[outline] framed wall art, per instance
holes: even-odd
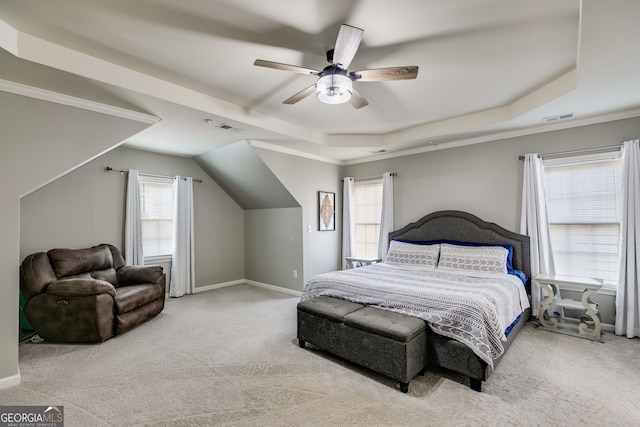
[[[319,218],[319,231],[335,231],[335,193],[329,192],[319,191],[318,194]]]

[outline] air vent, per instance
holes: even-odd
[[[225,123],[222,123],[216,126],[216,128],[217,128],[230,131],[237,132],[241,131],[241,129],[237,128]]]
[[[548,116],[543,118],[543,121],[547,122],[551,122],[559,120],[568,119],[573,117],[574,115],[574,113],[567,113],[565,114],[552,116]]]

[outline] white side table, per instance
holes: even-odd
[[[589,339],[602,343],[601,337],[601,322],[597,304],[590,299],[603,285],[602,280],[597,279],[558,275],[540,274],[535,279],[547,292],[546,298],[542,301],[539,314],[540,328],[546,330]],[[575,325],[562,320],[558,313],[549,313],[550,305],[576,310],[582,310],[586,313],[580,318],[576,331]],[[582,296],[580,301],[560,297],[560,290],[582,292]]]
[[[381,258],[376,258],[356,257],[345,257],[345,259],[347,263],[347,268],[351,268],[349,266],[355,267],[359,267],[375,263],[381,262]]]

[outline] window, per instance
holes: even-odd
[[[545,160],[545,186],[554,261],[557,273],[560,274],[603,279],[605,285],[617,287],[619,255],[621,196],[622,186],[621,178],[622,162],[618,152],[559,159]]]
[[[173,253],[173,180],[169,179],[139,175],[139,183],[141,206],[142,244],[145,258],[157,256],[167,256]]]
[[[354,186],[355,226],[355,257],[373,258],[377,257],[382,205],[382,199],[383,191],[382,180],[376,180],[374,181],[368,181],[356,182]]]

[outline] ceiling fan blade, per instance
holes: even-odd
[[[355,77],[355,81],[362,82],[382,81],[416,79],[417,78],[418,70],[418,66],[404,66],[400,67],[391,67],[376,69],[363,70],[351,72],[350,75]]]
[[[283,102],[283,104],[294,104],[305,98],[315,92],[316,88],[316,84],[314,84],[310,86],[297,93]]]
[[[350,104],[356,109],[358,109],[364,107],[369,104],[367,100],[356,90],[352,88],[352,96],[349,101]]]
[[[343,24],[340,29],[337,38],[333,54],[333,64],[338,65],[339,64],[342,69],[347,69],[354,57],[361,42],[364,30],[349,25]]]
[[[320,74],[320,71],[315,70],[303,67],[286,64],[258,59],[254,63],[254,65],[269,68],[280,70],[289,71],[302,74],[311,75],[316,75]]]

